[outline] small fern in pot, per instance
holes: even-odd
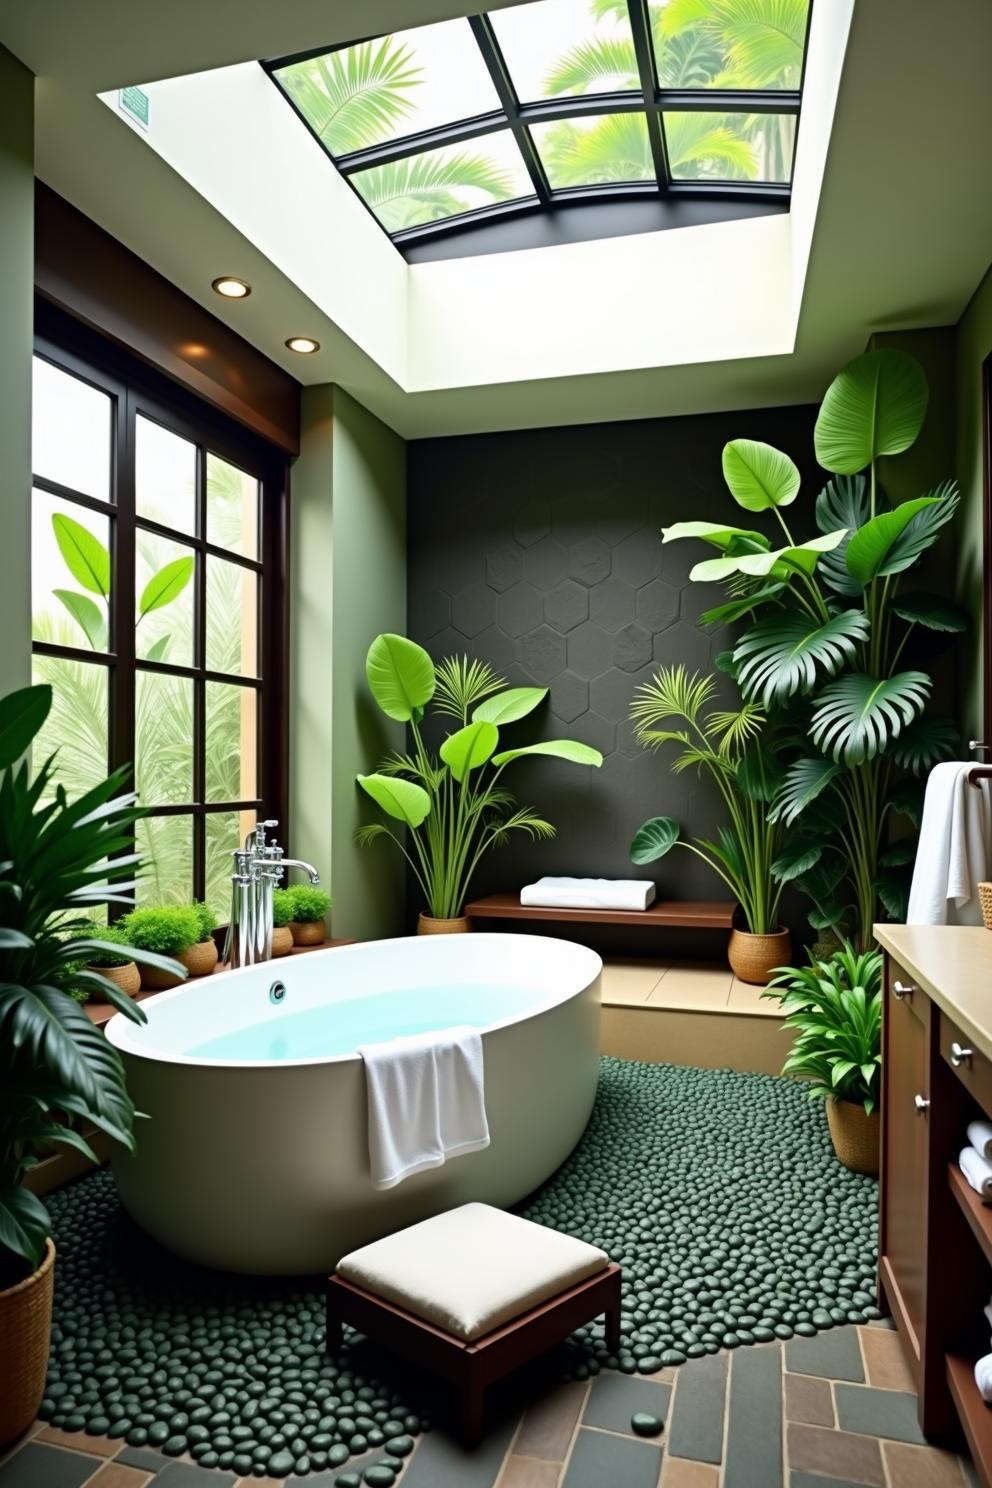
[[[784,1025],[797,1033],[783,1072],[810,1080],[810,1098],[826,1100],[828,1124],[838,1158],[855,1171],[878,1175],[879,1115],[881,1056],[882,956],[878,951],[859,953],[847,942],[827,960],[815,960],[803,968],[780,968],[763,996],[777,999],[786,1015]]]

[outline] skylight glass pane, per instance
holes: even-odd
[[[491,12],[489,18],[520,101],[531,102],[547,97],[634,90],[639,88],[639,77],[626,3],[599,6],[587,0],[536,0],[532,3]]]
[[[511,132],[507,129],[458,144],[441,147],[357,173],[349,178],[387,231],[394,232],[445,219],[491,204],[533,197],[533,186]]]
[[[339,155],[500,109],[498,97],[467,20],[458,19],[403,31],[279,68],[273,74],[331,154]]]
[[[796,124],[794,115],[747,115],[738,113],[664,112],[663,120],[673,180],[748,181],[768,183],[787,183],[791,180]]]
[[[730,87],[740,89],[799,89],[800,83],[810,0],[784,0],[760,6],[712,2],[708,7],[681,0],[662,0],[651,6],[652,32],[660,87]]]
[[[596,184],[637,182],[656,179],[645,117],[639,113],[618,113],[535,124],[530,128],[553,190]]]

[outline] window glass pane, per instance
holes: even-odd
[[[191,666],[194,662],[194,590],[195,554],[185,546],[139,528],[136,534],[136,654],[140,658]]]
[[[567,96],[639,89],[640,80],[626,5],[594,6],[587,0],[537,0],[533,3],[491,12],[489,17],[519,100],[530,103],[548,95]]]
[[[195,534],[196,446],[153,421],[138,415],[136,421],[135,476],[136,510],[139,516],[188,534]]]
[[[109,547],[109,520],[82,506],[35,489],[32,499],[32,635],[35,640],[95,650],[108,650],[109,600],[111,585],[111,563]]]
[[[207,540],[214,545],[228,549],[253,559],[258,557],[259,480],[209,452],[206,459]]]
[[[256,572],[208,555],[206,590],[206,665],[208,670],[254,676],[257,669],[257,600],[258,578]]]
[[[787,4],[767,5],[715,4],[704,6],[651,6],[652,29],[659,82],[662,87],[731,87],[741,89],[796,89],[800,86],[809,0],[788,0]]]
[[[663,119],[672,177],[677,180],[747,180],[772,183],[788,183],[791,177],[796,121],[793,115],[747,115],[738,113],[666,112]]]
[[[205,686],[206,742],[205,776],[207,801],[232,801],[250,799],[256,797],[256,764],[257,742],[256,710],[257,696],[255,689],[217,683],[207,682]]]
[[[99,499],[110,501],[112,401],[108,395],[36,356],[33,363],[32,460],[35,474]]]
[[[337,155],[500,109],[498,97],[467,20],[455,19],[396,33],[280,68],[273,74],[329,151]]]
[[[139,671],[136,677],[135,721],[135,768],[137,788],[142,806],[179,805],[194,800],[193,780],[193,680],[164,674]]]
[[[140,819],[135,825],[136,849],[143,860],[136,893],[136,903],[148,905],[187,904],[193,899],[192,852],[192,818],[187,816],[159,816]]]
[[[223,923],[229,922],[232,900],[231,876],[233,871],[231,853],[240,848],[248,832],[254,828],[256,817],[254,809],[243,812],[217,813],[208,814],[205,819],[205,900]]]
[[[618,113],[609,115],[585,117],[532,125],[531,131],[553,190],[595,184],[634,182],[656,179],[645,117],[639,113]]]
[[[438,221],[495,203],[533,197],[533,187],[510,130],[427,151],[408,158],[360,172],[349,178],[387,231],[395,232],[430,222]]]
[[[55,783],[63,785],[70,799],[76,799],[104,779],[108,768],[108,668],[97,664],[35,654],[32,669],[33,683],[50,683],[53,691],[53,705],[45,723],[32,744],[32,761],[35,769],[56,750],[54,783],[45,798],[53,796]]]

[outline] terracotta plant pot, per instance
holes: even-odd
[[[131,961],[122,966],[101,966],[93,963],[88,969],[102,976],[113,983],[128,996],[134,998],[141,988],[141,974],[135,962]],[[104,1003],[108,1000],[95,989],[90,995],[94,1001]]]
[[[880,1146],[880,1115],[877,1109],[870,1115],[866,1114],[862,1104],[830,1097],[826,1103],[828,1124],[835,1152],[841,1163],[852,1171],[878,1177]]]
[[[203,941],[198,942],[176,958],[182,964],[186,967],[190,978],[211,974],[218,963],[219,955],[216,944],[211,937]]]
[[[291,921],[290,925],[293,941],[295,945],[313,946],[322,944],[326,937],[326,926],[323,920],[317,921]]]
[[[272,954],[273,958],[284,956],[291,952],[294,942],[292,928],[288,925],[274,927],[272,935]]]
[[[418,917],[417,928],[417,934],[454,934],[467,933],[472,929],[467,917],[463,916],[459,917],[439,918],[420,913]]]
[[[21,1282],[0,1292],[0,1447],[25,1432],[35,1419],[43,1396],[49,1355],[53,1295],[55,1247],[48,1238],[44,1260],[37,1270]]]
[[[143,991],[158,991],[169,990],[182,984],[182,979],[174,975],[149,966],[142,965],[140,969],[141,985]]]
[[[791,937],[788,930],[781,928],[775,933],[758,935],[734,928],[731,933],[728,948],[728,960],[733,971],[740,980],[754,985],[767,985],[774,970],[789,963],[791,954]]]

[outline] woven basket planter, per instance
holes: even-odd
[[[288,925],[274,927],[272,935],[272,956],[275,958],[287,955],[292,950],[294,942],[292,928]]]
[[[841,1163],[852,1171],[877,1177],[879,1171],[880,1135],[880,1119],[878,1109],[868,1116],[860,1103],[835,1099],[831,1097],[826,1103],[828,1125],[836,1154]]]
[[[992,882],[984,881],[978,883],[978,892],[983,922],[986,929],[992,930]]]
[[[30,1276],[16,1285],[0,1292],[0,1447],[25,1432],[35,1419],[43,1396],[49,1352],[53,1294],[55,1247],[48,1238],[45,1257],[40,1267]]]
[[[772,934],[752,934],[735,928],[731,932],[728,947],[728,959],[731,967],[738,979],[744,982],[757,985],[767,985],[775,968],[789,964],[791,953],[791,937],[788,930],[782,929]]]
[[[114,983],[122,992],[131,997],[135,997],[141,988],[141,974],[135,962],[131,961],[122,966],[101,966],[93,963],[88,969]],[[107,998],[94,989],[90,995],[94,1001],[105,1003]]]
[[[211,974],[218,963],[219,956],[216,944],[211,937],[203,941],[198,942],[176,958],[186,967],[191,978]]]
[[[417,928],[417,934],[457,934],[470,932],[471,927],[468,918],[464,916],[448,918],[439,918],[420,913],[418,917]]]
[[[326,925],[322,918],[318,921],[291,921],[290,926],[294,945],[312,946],[322,944],[326,937]]]
[[[140,969],[142,991],[158,991],[169,990],[181,985],[182,980],[174,975],[150,966],[142,965]]]

